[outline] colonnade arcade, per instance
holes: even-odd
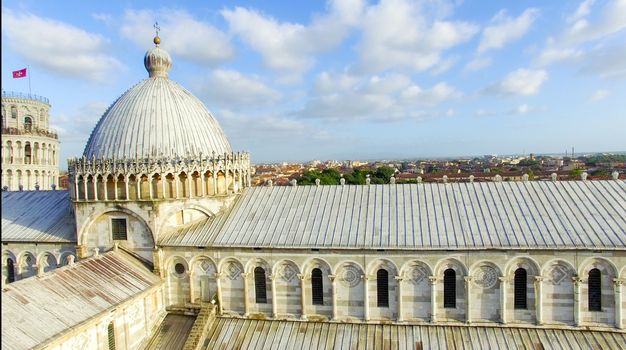
[[[332,266],[322,259],[311,259],[301,266],[290,260],[280,260],[272,265],[261,258],[254,258],[245,263],[234,257],[225,257],[217,262],[206,256],[197,256],[190,260],[174,255],[165,262],[162,274],[168,283],[167,298],[169,305],[181,305],[219,299],[219,312],[235,316],[261,314],[277,318],[325,319],[342,321],[451,322],[477,323],[488,322],[511,324],[591,325],[624,328],[622,289],[626,278],[626,269],[622,270],[620,279],[616,268],[610,261],[600,257],[587,259],[576,268],[564,260],[552,260],[542,266],[528,258],[515,258],[503,267],[488,261],[481,261],[468,268],[460,261],[450,258],[440,260],[433,268],[423,261],[413,260],[398,268],[391,260],[377,259],[365,268],[355,261],[344,261]],[[597,273],[601,276],[596,287],[592,286],[591,276]],[[600,292],[599,309],[592,305]]]
[[[250,186],[250,168],[249,157],[247,153],[235,153],[211,158],[175,159],[171,158],[154,160],[150,159],[140,160],[89,160],[85,158],[70,160],[69,165],[72,198],[77,201],[104,200],[150,200],[195,198],[238,193],[244,188]]]

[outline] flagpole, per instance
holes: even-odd
[[[30,77],[31,73],[30,69],[30,65],[27,65],[28,70],[27,71],[29,72],[27,72],[29,83],[29,94],[32,94],[31,87],[31,79]]]

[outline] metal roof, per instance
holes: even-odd
[[[564,329],[532,328],[492,326],[414,325],[349,324],[343,323],[260,320],[226,318],[217,318],[211,326],[207,338],[202,349],[313,349],[317,350],[332,349],[521,349],[622,349],[626,343],[626,333],[614,331],[599,331]]]
[[[174,81],[163,77],[155,77],[141,81],[118,98],[97,123],[86,145],[83,155],[88,158],[107,159],[114,158],[121,159],[125,157],[131,159],[153,157],[170,157],[217,153],[222,154],[233,152],[224,133],[216,120],[201,101]]]
[[[89,320],[109,310],[160,283],[160,279],[124,252],[111,252],[83,260],[71,266],[65,266],[39,276],[29,278],[6,285],[2,292],[2,349],[28,349],[46,343],[62,332]]]
[[[68,191],[19,191],[15,192],[3,191],[2,196],[2,227],[1,238],[2,242],[46,242],[53,243],[76,242],[76,232],[74,216],[71,210],[71,203]]]
[[[266,187],[246,188],[232,209],[219,218],[193,224],[165,237],[158,243],[162,245],[184,246],[310,248],[381,249],[552,249],[561,248],[598,249],[622,249],[626,247],[626,181],[622,180],[597,181],[454,183],[389,184],[385,185]]]

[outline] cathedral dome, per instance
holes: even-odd
[[[86,145],[83,155],[88,158],[104,159],[109,158],[184,157],[202,154],[209,155],[214,152],[218,154],[231,153],[232,151],[227,138],[216,120],[201,101],[181,86],[168,78],[168,73],[173,63],[168,53],[159,47],[158,36],[155,40],[156,46],[148,51],[144,58],[144,64],[149,74],[149,78],[140,82],[128,90],[113,103],[99,120]]]

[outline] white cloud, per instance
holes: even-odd
[[[531,111],[531,107],[527,104],[521,104],[523,105],[519,105],[514,111],[514,114],[525,114],[530,112]]]
[[[278,101],[281,96],[279,92],[267,86],[258,77],[247,77],[236,71],[228,70],[215,70],[210,74],[208,78],[200,80],[195,84],[198,95],[206,100],[209,106],[218,106],[236,110],[248,107],[255,106],[264,105]]]
[[[216,65],[233,57],[234,51],[227,35],[211,25],[198,20],[184,10],[161,9],[157,11],[149,10],[142,10],[138,11],[130,10],[126,11],[120,29],[121,35],[127,38],[140,47],[147,48],[152,46],[152,40],[155,34],[154,28],[150,25],[155,18],[159,19],[161,46],[175,56],[202,64]]]
[[[493,60],[489,57],[476,57],[469,62],[465,65],[464,70],[469,71],[477,71],[485,68],[491,65]]]
[[[107,52],[108,41],[100,35],[88,32],[72,25],[59,21],[34,15],[30,13],[16,13],[11,10],[2,8],[2,33],[8,40],[10,46],[27,61],[40,66],[54,73],[75,78],[99,81],[103,81],[109,76],[110,72],[118,70],[122,67],[121,63]]]
[[[589,99],[590,101],[595,102],[599,101],[605,98],[609,95],[609,91],[608,91],[604,89],[598,89],[591,95]]]
[[[423,2],[404,0],[381,0],[381,2],[367,9],[362,22],[363,37],[358,46],[361,62],[360,68],[365,71],[380,71],[390,68],[403,68],[415,71],[424,71],[438,66],[442,61],[442,55],[444,51],[466,42],[478,32],[478,26],[472,23],[461,21],[448,21],[438,16],[445,16],[452,10],[448,8],[442,9],[438,2]],[[449,7],[449,3],[443,3]]]
[[[544,70],[518,69],[511,72],[499,83],[495,86],[488,88],[488,91],[509,95],[532,95],[538,92],[544,82],[548,79],[548,73]]]
[[[621,67],[617,74],[607,73],[596,59],[600,56],[607,56],[611,59],[615,58],[613,52],[621,52],[620,47],[603,48],[607,42],[618,33],[623,33],[626,28],[626,0],[614,0],[606,2],[604,6],[598,9],[598,14],[592,16],[591,11],[594,1],[586,1],[582,2],[574,13],[567,17],[566,26],[560,35],[548,38],[544,47],[535,60],[538,65],[543,66],[560,62],[583,65],[582,69],[591,72],[597,71],[601,76],[606,77],[622,76]],[[621,66],[618,62],[613,62],[612,67]]]
[[[484,29],[482,35],[480,43],[478,47],[478,52],[484,52],[490,49],[497,49],[501,48],[505,45],[522,37],[527,33],[539,14],[539,10],[534,8],[528,8],[516,18],[509,17],[505,10],[501,10],[491,21],[491,24]]]
[[[420,110],[419,107],[432,107],[442,103],[456,99],[462,96],[461,92],[444,82],[439,83],[428,89],[421,88],[408,77],[400,74],[390,74],[382,76],[375,76],[365,79],[356,77],[349,74],[339,74],[335,75],[325,72],[318,76],[313,93],[303,109],[295,113],[303,117],[342,120],[368,120],[387,121],[422,118],[429,116],[451,114],[446,112],[437,112]]]
[[[584,17],[588,16],[591,11],[591,8],[595,2],[595,0],[584,0],[584,1],[580,3],[575,12],[567,18],[567,22],[571,22],[569,23],[575,22]]]
[[[362,0],[337,0],[330,2],[328,12],[321,16],[314,18],[308,26],[297,23],[283,22],[254,10],[238,7],[233,10],[223,10],[222,14],[228,23],[231,32],[237,34],[248,45],[261,54],[265,63],[269,68],[283,74],[287,80],[298,80],[300,75],[312,67],[315,61],[314,55],[337,47],[347,36],[351,27],[357,24],[360,19],[364,5]]]

